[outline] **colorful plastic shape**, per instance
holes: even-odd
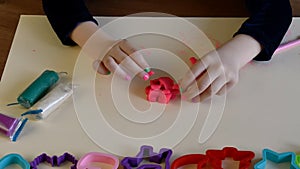
[[[152,80],[150,80],[150,85],[145,88],[145,92],[147,96],[147,100],[151,102],[157,102],[165,104],[169,103],[170,100],[173,99],[180,93],[178,84],[175,84],[173,80],[174,79],[172,79],[168,77],[160,77],[160,78]]]
[[[81,157],[77,164],[77,169],[101,169],[101,168],[94,165],[96,163],[103,163],[108,164],[112,166],[112,169],[117,169],[119,165],[119,161],[118,158],[112,155],[108,154],[106,154],[98,152],[91,152],[86,154],[82,157]]]
[[[211,166],[215,169],[222,169],[222,161],[226,159],[224,158],[231,158],[235,161],[239,161],[239,169],[248,169],[251,165],[251,161],[254,157],[255,156],[254,152],[250,151],[240,151],[233,147],[226,147],[221,150],[208,150],[207,149],[206,154],[209,159],[209,162]]]
[[[189,59],[192,65],[197,64],[195,63],[199,60],[198,59],[194,57],[190,57]]]
[[[11,140],[12,141],[16,141],[18,137],[22,131],[25,125],[28,120],[27,118],[22,118],[24,117],[18,118],[16,118],[8,116],[4,114],[0,113],[0,133],[2,133],[9,137]]]
[[[300,166],[300,155],[297,155],[296,158],[296,163],[299,168]]]
[[[153,147],[144,145],[140,148],[140,152],[135,156],[137,157],[126,157],[121,161],[121,165],[125,168],[123,169],[134,169],[132,168],[139,169],[162,169],[161,165],[164,161],[165,165],[165,169],[170,169],[170,158],[172,154],[172,150],[170,149],[164,148],[160,149],[159,153],[157,153],[153,152]],[[142,165],[143,160],[148,162],[150,163],[143,163]]]
[[[297,166],[296,161],[296,157],[295,153],[291,152],[278,153],[273,151],[269,149],[264,149],[263,151],[263,155],[262,160],[255,164],[254,169],[264,169],[266,167],[267,161],[268,160],[269,160],[276,163],[280,163],[289,162],[290,164],[290,169],[299,169],[299,166]]]
[[[171,166],[171,169],[177,169],[186,165],[195,164],[197,165],[197,169],[201,169],[205,167],[208,164],[209,160],[207,156],[202,154],[189,154],[180,157],[174,160]]]
[[[61,164],[67,161],[71,162],[73,165],[72,164],[71,169],[76,169],[76,165],[78,160],[72,155],[68,153],[64,153],[63,155],[59,156],[53,156],[51,157],[49,156],[45,153],[43,153],[35,158],[32,162],[30,162],[31,169],[37,169],[38,165],[45,162],[49,163],[53,167],[57,166],[61,166]]]
[[[0,160],[0,168],[3,169],[11,165],[16,164],[22,168],[23,169],[30,169],[30,165],[21,155],[17,154],[9,154],[5,156]]]

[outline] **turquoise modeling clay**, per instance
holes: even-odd
[[[26,112],[22,114],[22,116],[26,115],[30,115],[34,119],[38,120],[47,118],[50,114],[54,111],[69,98],[72,94],[73,93],[72,86],[71,81],[72,83],[72,79],[66,76],[61,76],[59,81],[49,92],[32,106],[29,111]]]
[[[46,94],[49,89],[59,80],[59,75],[54,71],[49,70],[45,70],[40,76],[27,87],[17,99],[18,103],[25,107],[25,108],[29,108],[34,104],[42,97]]]

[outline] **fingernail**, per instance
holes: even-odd
[[[130,79],[131,81],[131,77],[128,75],[126,75],[125,78],[125,80],[129,81]]]
[[[145,68],[144,71],[148,73],[151,71],[151,68]]]
[[[179,88],[180,92],[181,93],[185,92],[184,91],[182,87]]]
[[[154,75],[155,73],[153,71],[149,71],[148,74],[150,76]]]
[[[143,78],[145,81],[149,79],[149,75],[147,74],[146,73],[143,77]]]
[[[190,57],[189,59],[192,65],[194,65],[197,61],[198,60],[194,57]]]

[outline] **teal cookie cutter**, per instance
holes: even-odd
[[[290,164],[290,169],[300,169],[300,168],[296,163],[296,156],[294,152],[290,152],[278,153],[273,151],[269,149],[264,149],[263,152],[263,159],[257,163],[255,164],[254,169],[264,169],[266,166],[267,160],[269,160],[276,163],[282,163],[289,162]]]
[[[14,164],[20,165],[19,166],[23,169],[30,169],[30,165],[21,155],[17,154],[9,154],[5,156],[0,160],[0,168],[2,169]]]

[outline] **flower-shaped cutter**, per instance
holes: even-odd
[[[250,168],[252,159],[253,159],[255,155],[254,152],[250,151],[240,151],[233,147],[225,147],[221,150],[208,150],[207,149],[206,154],[209,159],[210,163],[214,169],[222,169],[222,161],[226,159],[224,158],[231,158],[235,161],[239,161],[239,169],[246,169]]]
[[[139,153],[135,156],[137,157],[126,157],[121,161],[121,165],[126,169],[134,169],[132,168],[141,169],[162,169],[161,165],[164,161],[165,165],[165,169],[170,169],[170,158],[172,154],[172,150],[170,149],[164,148],[160,149],[159,153],[155,153],[153,150],[153,147],[151,146],[143,145],[145,146],[141,146]],[[142,164],[143,160],[146,160],[152,163],[146,164]]]

